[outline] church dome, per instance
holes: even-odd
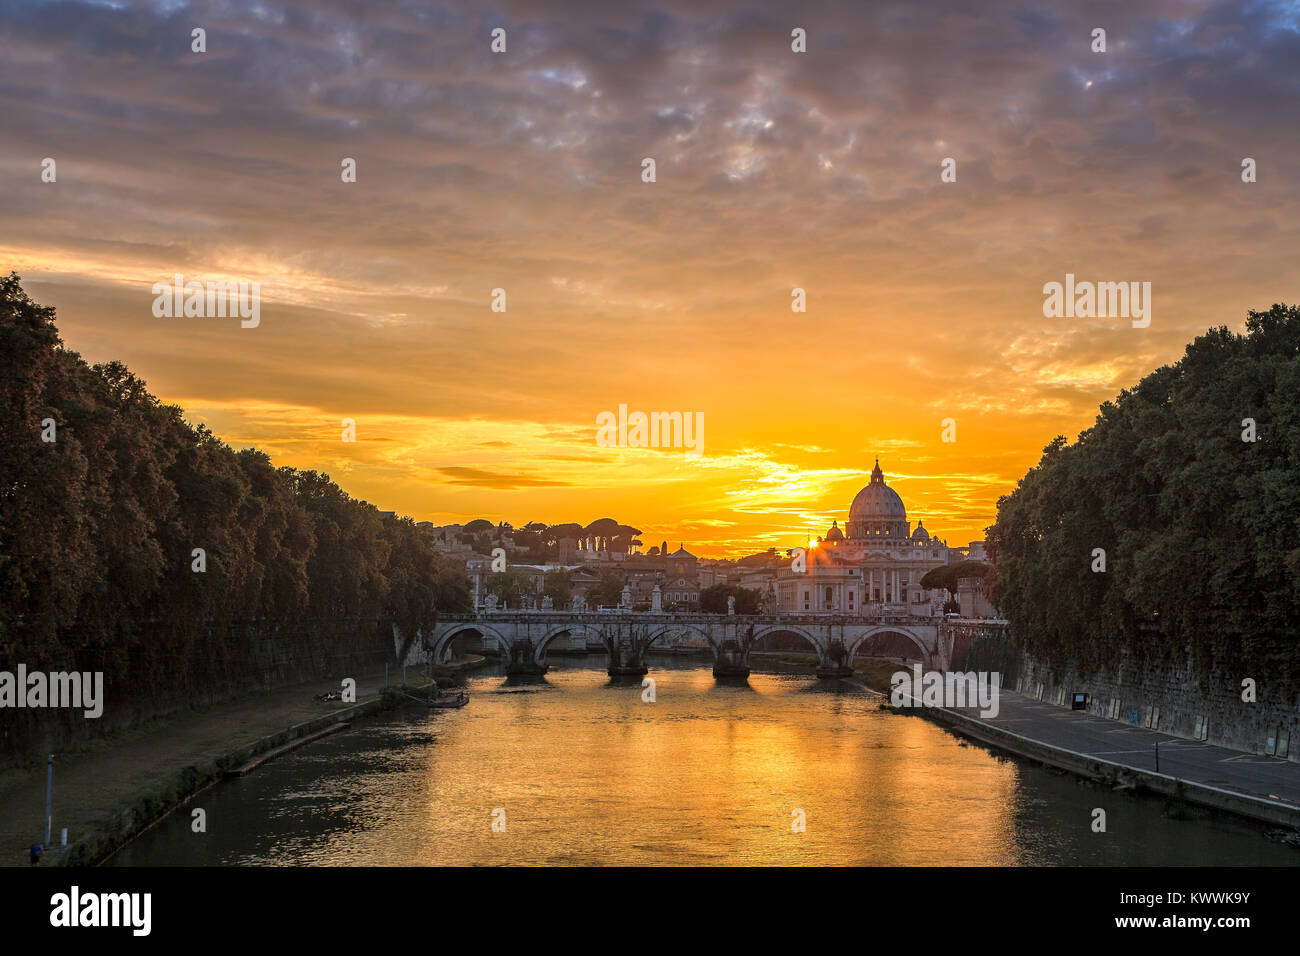
[[[854,499],[850,508],[849,521],[849,534],[851,538],[884,537],[908,539],[908,524],[904,505],[898,494],[886,484],[877,459],[869,484],[860,491]]]
[[[920,542],[928,542],[930,538],[928,531],[923,527],[923,523],[919,522],[915,530],[912,535],[912,540]]]
[[[853,501],[850,510],[850,520],[861,519],[873,519],[890,521],[907,519],[904,505],[898,494],[886,484],[877,459],[870,483],[859,492]]]
[[[844,538],[843,532],[837,527],[837,521],[833,521],[832,528],[827,532],[825,540],[832,542],[838,542],[843,540]]]

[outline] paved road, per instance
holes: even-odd
[[[1300,806],[1300,763],[1259,755],[1255,755],[1176,737],[1039,701],[1002,689],[1000,693],[998,717],[984,719],[988,724],[1056,746],[1146,771],[1156,770],[1155,745],[1159,744],[1159,772],[1198,783]],[[967,715],[978,716],[976,712],[964,710]]]

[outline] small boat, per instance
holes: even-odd
[[[433,700],[429,702],[429,707],[447,709],[464,707],[468,702],[468,696],[462,693],[461,695],[444,697]]]

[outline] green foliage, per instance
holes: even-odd
[[[996,573],[995,596],[1021,646],[1058,666],[1068,661],[1087,671],[1115,662],[1121,651],[1192,663],[1204,682],[1213,666],[1294,687],[1300,674],[1296,643],[1300,622],[1300,347],[1300,308],[1275,305],[1269,312],[1249,312],[1244,336],[1219,327],[1195,339],[1177,364],[1161,367],[1102,407],[1095,423],[1072,446],[1058,436],[1010,495],[1003,497],[988,542]],[[1257,441],[1243,441],[1243,418],[1257,422]],[[1105,573],[1093,572],[1094,548],[1105,550]]]
[[[469,609],[468,581],[462,568],[437,557],[409,519],[384,518],[373,505],[351,498],[324,474],[274,467],[265,453],[252,449],[236,452],[201,425],[189,425],[178,407],[163,405],[119,362],[90,366],[60,343],[51,310],[32,303],[13,274],[0,280],[0,539],[0,661],[25,663],[34,670],[104,670],[109,706],[147,714],[160,701],[217,695],[288,676],[319,673],[345,659],[374,661],[393,654],[392,624],[408,636],[433,624],[437,613]],[[206,573],[192,571],[194,548],[206,551]],[[56,441],[42,442],[42,421],[55,421]]]
[[[727,613],[727,597],[735,597],[735,614],[740,615],[753,615],[758,613],[760,609],[761,595],[759,591],[726,584],[718,584],[705,589],[700,593],[700,611],[707,613]]]
[[[926,590],[946,590],[955,595],[958,586],[955,572],[955,566],[945,565],[940,565],[929,570],[920,578],[919,585]]]
[[[607,569],[602,572],[599,580],[596,585],[590,588],[586,598],[588,605],[593,608],[604,606],[615,606],[620,604],[624,582],[622,573],[615,569]]]
[[[986,563],[974,560],[966,560],[952,566],[952,575],[955,582],[965,578],[976,578],[983,579],[990,567]]]
[[[565,570],[546,571],[543,582],[543,594],[551,598],[555,609],[565,609],[570,606],[572,594],[572,576],[570,572]]]
[[[495,594],[505,607],[516,609],[520,607],[524,596],[532,597],[535,593],[531,578],[525,573],[514,570],[490,574],[484,581],[486,593]]]

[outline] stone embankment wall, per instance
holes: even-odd
[[[952,670],[996,671],[1002,674],[1002,687],[1048,703],[1071,707],[1075,694],[1088,694],[1086,709],[1091,714],[1189,739],[1195,739],[1249,753],[1265,754],[1291,760],[1300,759],[1300,707],[1294,695],[1283,695],[1269,684],[1265,675],[1213,672],[1204,689],[1186,664],[1174,662],[1140,662],[1130,658],[1120,659],[1112,669],[1085,675],[1070,667],[1054,672],[1044,661],[1033,659],[1017,649],[1009,637],[981,637],[954,657]],[[1256,701],[1243,701],[1244,677],[1256,680]]]

